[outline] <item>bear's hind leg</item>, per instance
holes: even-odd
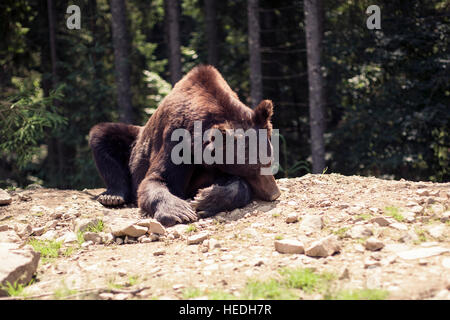
[[[131,179],[128,164],[132,147],[139,133],[140,127],[121,123],[100,123],[92,128],[89,135],[89,142],[97,168],[107,187],[107,191],[99,195],[97,199],[100,203],[106,206],[118,206],[133,201],[133,196],[131,190]]]
[[[223,178],[219,179],[216,183],[204,189],[200,189],[194,199],[190,204],[196,210],[199,217],[203,218],[208,217],[223,211],[229,211],[243,207],[251,202],[252,196],[250,187],[246,181],[239,177],[233,176],[234,177]]]

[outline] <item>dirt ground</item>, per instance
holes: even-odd
[[[128,237],[123,244],[94,244],[82,247],[80,243],[62,245],[74,249],[48,261],[41,259],[34,282],[25,288],[23,293],[27,298],[46,299],[181,299],[191,297],[208,298],[208,292],[221,292],[239,299],[249,279],[266,280],[279,277],[280,268],[310,268],[316,272],[329,272],[336,275],[333,290],[378,289],[388,292],[388,299],[450,299],[450,183],[417,182],[384,180],[370,177],[346,176],[335,174],[309,175],[298,178],[277,180],[283,195],[274,202],[256,201],[244,208],[222,213],[212,218],[204,219],[189,225],[180,225],[167,229],[168,235],[145,243]],[[47,226],[46,231],[51,228],[55,239],[73,230],[79,219],[101,218],[106,231],[117,217],[138,220],[142,218],[138,208],[132,207],[107,209],[94,199],[103,189],[78,191],[38,188],[8,191],[13,198],[12,204],[0,207],[0,224],[16,225],[18,229]],[[340,247],[339,252],[327,257],[313,257],[303,254],[285,254],[275,251],[274,242],[281,239],[299,240],[305,247],[330,235],[335,235]],[[207,239],[201,244],[188,245],[187,237],[207,232]],[[323,292],[299,292],[299,299],[324,299]],[[376,238],[383,248],[375,251],[365,248],[369,238]],[[310,216],[321,217],[322,224],[307,224]],[[286,223],[286,217],[298,216],[298,222]],[[34,237],[29,232],[21,237],[25,243]],[[63,212],[62,216],[55,215],[56,211]],[[198,294],[189,296],[188,291]]]

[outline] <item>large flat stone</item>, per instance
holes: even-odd
[[[38,266],[40,254],[34,251],[31,246],[26,246],[20,249],[17,244],[9,243],[0,243],[0,297],[7,295],[6,291],[1,289],[1,287],[6,286],[7,283],[14,284],[28,284],[30,281]]]

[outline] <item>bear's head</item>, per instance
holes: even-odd
[[[212,126],[208,138],[205,142],[205,148],[210,149],[212,156],[218,156],[222,159],[221,164],[213,165],[225,173],[242,177],[249,183],[255,195],[259,198],[266,201],[272,201],[279,197],[281,193],[271,172],[271,167],[273,159],[273,147],[271,141],[272,128],[271,119],[273,112],[273,103],[269,100],[264,100],[253,110],[247,108],[239,117],[229,118],[225,121]],[[223,138],[217,139],[220,135]],[[220,155],[216,155],[219,151]]]

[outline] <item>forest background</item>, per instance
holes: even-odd
[[[50,187],[78,189],[103,186],[90,153],[88,135],[90,128],[99,122],[122,121],[143,125],[177,80],[196,65],[209,63],[216,67],[244,103],[252,107],[260,98],[271,99],[274,104],[273,126],[280,130],[280,170],[276,178],[300,176],[310,172],[354,174],[392,179],[425,180],[444,182],[450,180],[450,138],[449,131],[450,105],[449,48],[450,20],[450,2],[443,0],[412,1],[334,0],[325,1],[251,0],[246,1],[190,0],[77,0],[2,0],[0,8],[0,187],[14,187],[37,183]],[[381,29],[368,29],[366,9],[371,5],[378,5],[381,10]],[[81,29],[69,29],[67,7],[77,4],[81,15]],[[311,65],[320,71],[313,82]],[[315,112],[319,112],[318,121],[312,121]],[[315,155],[316,145],[323,148]]]

